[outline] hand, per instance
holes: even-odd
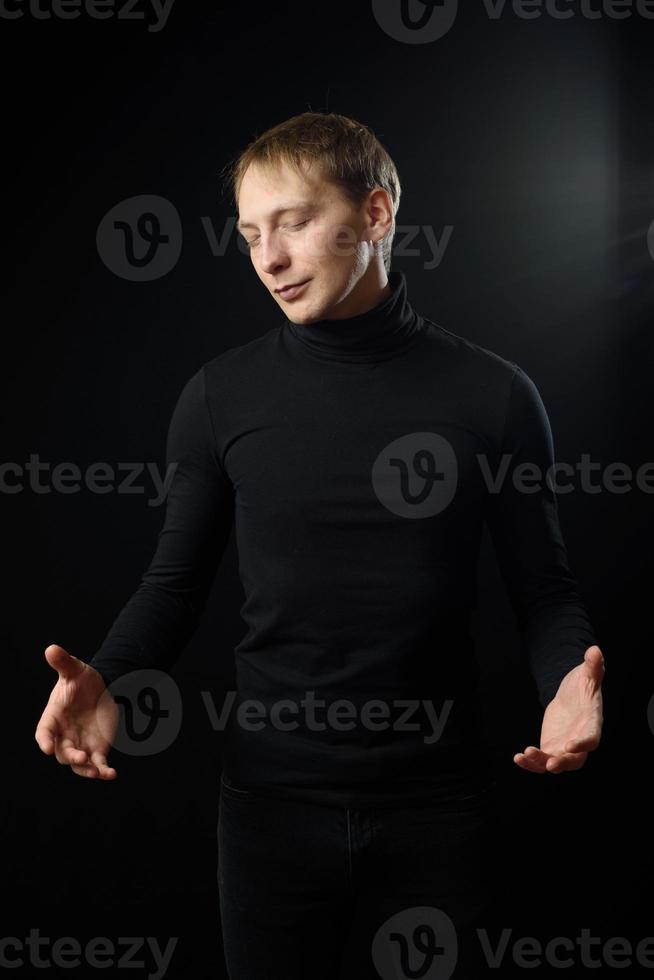
[[[36,728],[35,738],[42,751],[47,755],[54,754],[59,763],[70,765],[72,770],[80,776],[109,780],[117,777],[117,770],[107,765],[107,755],[114,738],[119,718],[118,707],[109,693],[101,676],[94,668],[73,656],[60,646],[54,644],[45,648],[45,657],[51,667],[57,671],[59,676]]]
[[[523,753],[517,753],[514,757],[514,762],[528,771],[557,773],[581,768],[585,762],[589,751],[593,751],[599,745],[603,720],[601,685],[605,671],[603,654],[598,646],[594,645],[586,650],[583,661],[563,677],[555,697],[546,707],[541,730],[540,747],[528,746]]]

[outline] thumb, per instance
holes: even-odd
[[[588,667],[590,667],[593,673],[597,673],[603,677],[605,668],[604,665],[604,657],[600,648],[598,645],[592,645],[585,651],[584,659]]]
[[[62,678],[69,680],[75,678],[83,671],[85,664],[77,658],[68,653],[64,648],[56,644],[52,644],[45,648],[45,657],[50,666],[58,672]]]

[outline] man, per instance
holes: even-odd
[[[519,767],[552,774],[580,767],[601,738],[603,660],[567,561],[552,487],[520,484],[525,462],[546,473],[553,460],[552,432],[538,390],[519,366],[420,317],[409,302],[406,277],[389,269],[400,190],[398,173],[386,150],[366,127],[344,116],[303,113],[262,134],[237,158],[230,172],[240,223],[255,271],[283,314],[281,324],[204,364],[182,390],[170,424],[166,463],[177,463],[156,553],[142,581],[88,665],[52,644],[45,657],[60,676],[35,733],[40,747],[84,777],[115,779],[106,759],[116,721],[113,699],[100,697],[113,681],[138,667],[170,668],[196,626],[234,520],[245,599],[241,612],[250,630],[236,648],[238,703],[260,708],[256,721],[232,710],[226,735],[219,822],[219,879],[225,955],[232,979],[336,977],[352,915],[356,915],[361,975],[378,976],[392,917],[419,909],[440,909],[459,931],[460,966],[470,954],[471,926],[487,899],[483,874],[485,806],[490,774],[479,736],[476,663],[469,629],[481,532],[486,519],[519,623],[544,714],[540,744],[514,756]]]

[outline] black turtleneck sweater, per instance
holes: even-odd
[[[392,293],[373,309],[348,319],[297,325],[287,319],[255,340],[226,351],[203,365],[184,386],[170,422],[166,464],[177,463],[167,498],[165,520],[151,564],[91,662],[108,684],[132,669],[171,667],[198,623],[233,522],[245,600],[240,612],[249,630],[235,649],[237,690],[225,732],[224,773],[235,785],[264,793],[351,805],[407,803],[472,786],[488,773],[480,737],[477,663],[470,633],[482,525],[487,521],[510,597],[523,633],[527,658],[543,707],[553,697],[564,674],[582,661],[585,649],[596,641],[568,562],[557,515],[556,499],[544,476],[553,459],[552,435],[544,406],[532,380],[515,364],[423,318],[409,305],[405,273],[391,272]],[[541,483],[526,479],[527,493],[512,478],[522,462],[540,466]],[[487,483],[507,469],[496,493]]]

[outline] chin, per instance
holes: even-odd
[[[320,318],[310,314],[303,314],[301,311],[293,309],[294,310],[287,310],[286,315],[289,320],[295,323],[302,324],[310,323],[315,321]]]

